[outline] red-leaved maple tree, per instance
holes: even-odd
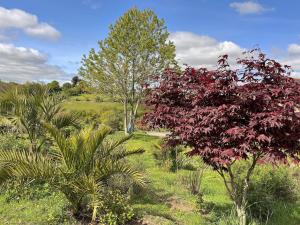
[[[300,84],[290,77],[290,67],[282,65],[276,61],[268,58],[258,50],[253,50],[245,53],[243,58],[237,60],[237,69],[231,69],[228,63],[228,56],[224,55],[219,58],[217,70],[187,68],[183,73],[170,70],[166,70],[162,75],[158,76],[157,87],[151,89],[146,101],[151,110],[144,119],[150,126],[167,128],[170,132],[168,139],[171,144],[183,144],[192,147],[191,156],[198,155],[208,164],[212,166],[222,177],[228,192],[235,205],[237,213],[240,219],[240,224],[246,224],[247,193],[251,176],[258,162],[299,162],[300,144]],[[246,160],[250,163],[243,182],[242,193],[238,190],[238,185],[232,167],[237,160]]]

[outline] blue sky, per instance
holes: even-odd
[[[97,47],[97,41],[106,38],[108,31],[108,26],[113,23],[125,12],[130,8],[135,6],[141,9],[149,8],[155,11],[160,18],[164,18],[168,29],[171,34],[170,38],[176,45],[178,58],[181,63],[186,63],[196,66],[201,65],[212,66],[218,54],[227,52],[237,58],[242,50],[259,46],[265,52],[281,61],[292,65],[296,71],[300,70],[300,16],[298,12],[300,8],[300,0],[259,0],[255,1],[225,0],[142,0],[54,0],[50,1],[32,0],[0,0],[0,79],[22,82],[29,80],[47,80],[56,79],[62,82],[70,79],[77,71],[82,55],[88,52],[91,47]]]

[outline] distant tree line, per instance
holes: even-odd
[[[71,81],[72,82],[66,82],[61,85],[60,85],[58,81],[54,80],[51,82],[47,84],[47,86],[50,92],[53,93],[58,93],[62,92],[64,94],[68,96],[76,96],[84,93],[88,93],[91,92],[91,91],[86,82],[78,77],[79,76],[74,76]]]

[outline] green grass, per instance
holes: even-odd
[[[75,111],[81,111],[90,112],[101,113],[106,111],[117,110],[123,110],[122,106],[120,103],[106,102],[102,102],[96,103],[98,102],[80,101],[76,101],[70,100],[72,101],[67,101],[63,103],[64,108],[68,110]]]
[[[53,195],[37,200],[28,200],[24,199],[19,201],[6,202],[6,195],[0,195],[0,224],[3,225],[57,225],[61,224],[66,225],[74,224],[74,221],[66,215],[66,206],[67,202],[62,195],[55,193]]]
[[[89,112],[101,114],[107,112],[113,112],[122,114],[123,112],[123,107],[122,103],[109,101],[110,100],[106,97],[102,97],[100,98],[104,101],[102,102],[96,102],[96,99],[97,95],[93,94],[81,94],[83,95],[70,97],[70,98],[63,102],[63,106],[66,110],[82,112]],[[138,117],[143,114],[145,110],[143,106],[140,106],[138,112]]]
[[[155,137],[150,136],[140,133],[136,133],[133,138],[128,142],[127,147],[131,149],[142,148],[146,151],[142,156],[133,156],[131,159],[136,165],[144,168],[150,183],[148,188],[133,200],[135,211],[141,216],[149,215],[157,220],[161,220],[163,224],[176,224],[189,225],[204,224],[204,220],[196,210],[196,196],[190,194],[186,187],[181,182],[180,177],[188,174],[190,171],[181,170],[177,173],[170,172],[168,169],[158,166],[152,154],[153,145],[158,143],[159,139]],[[203,184],[203,189],[206,194],[206,200],[217,202],[221,206],[227,207],[231,205],[221,181],[215,172],[211,170],[207,170]]]

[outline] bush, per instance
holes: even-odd
[[[6,195],[6,200],[7,202],[24,200],[24,199],[29,200],[36,200],[41,199],[47,196],[50,196],[53,192],[53,190],[47,183],[29,180],[18,181],[16,180],[12,180],[4,183],[1,187],[1,192]]]
[[[30,143],[29,142],[29,141],[22,138],[23,137],[18,137],[16,134],[12,133],[7,133],[5,134],[1,134],[0,137],[0,149],[3,150],[24,150],[28,148]]]
[[[215,205],[213,202],[209,202],[205,200],[204,201],[203,194],[204,193],[200,192],[197,195],[197,199],[196,204],[198,212],[200,212],[201,215],[205,215],[208,214],[214,209]]]
[[[123,125],[123,117],[121,112],[113,110],[109,110],[111,111],[108,111],[101,113],[100,118],[101,123],[102,123],[109,126],[110,127],[114,130],[121,130]]]
[[[95,101],[99,103],[102,102],[103,102],[103,100],[100,96],[96,96]]]
[[[291,169],[286,166],[261,165],[256,168],[252,177],[248,192],[248,212],[250,216],[263,222],[268,220],[274,212],[276,206],[276,202],[292,203],[296,201],[297,197],[297,193],[295,181],[291,174]],[[239,187],[243,186],[241,184],[242,180],[238,180]],[[243,169],[243,165],[239,165],[239,170]]]
[[[234,209],[234,207],[230,212],[229,214],[225,214],[217,217],[216,220],[219,222],[216,224],[221,225],[240,225],[239,220]],[[260,223],[251,218],[249,219],[248,220],[248,225],[260,225]]]
[[[169,168],[171,172],[176,172],[180,169],[192,170],[196,170],[197,166],[196,160],[192,158],[187,156],[186,153],[187,149],[182,146],[178,146],[172,147],[167,145],[163,139],[158,145],[155,145],[155,149],[153,151],[153,155],[156,160],[157,160],[158,164],[158,165],[163,166]]]
[[[110,225],[120,225],[124,224],[132,219],[134,215],[132,207],[129,205],[129,201],[128,197],[124,196],[121,192],[109,190],[110,191],[108,191],[104,193],[105,199],[104,199],[102,207],[98,210],[100,215],[99,216],[99,221],[97,221],[101,224]]]
[[[188,175],[187,176],[183,176],[182,175],[181,180],[183,184],[184,185],[185,185],[190,192],[191,194],[195,195],[199,194],[201,190],[201,186],[203,178],[204,173],[204,169],[200,168],[202,169],[200,169],[196,171],[190,171]]]
[[[254,180],[250,186],[249,193],[248,201],[250,206],[249,209],[249,215],[252,215],[252,217],[257,218],[264,221],[270,217],[273,213],[274,208],[275,204],[279,201],[293,203],[296,199],[296,187],[294,182],[287,168],[286,167],[282,167],[275,169],[270,166],[265,166],[260,168],[256,171],[256,175]]]
[[[15,133],[17,133],[17,129],[15,127],[8,119],[4,117],[0,117],[0,134],[3,135],[10,133],[10,134]]]
[[[82,121],[82,125],[91,124],[95,125],[104,124],[110,127],[114,130],[121,130],[123,127],[123,117],[122,110],[114,106],[110,107],[102,107],[100,106],[99,110],[85,110],[87,111],[74,109],[70,110],[75,113],[78,113]]]

